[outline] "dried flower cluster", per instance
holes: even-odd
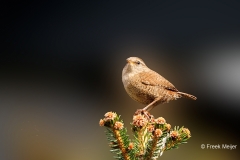
[[[123,123],[118,121],[116,123],[115,121],[114,127],[115,129],[119,130],[123,129]]]
[[[148,128],[148,132],[153,132],[155,128],[154,129],[154,125],[150,125],[152,124],[148,125],[147,130]]]
[[[160,117],[156,119],[155,118],[155,122],[158,124],[165,124],[166,122],[166,120],[162,117]]]
[[[117,114],[113,112],[108,112],[104,115],[104,119],[100,119],[99,124],[101,126],[106,126],[107,124],[107,127],[112,127],[117,130],[120,130],[124,128],[124,124],[121,122],[117,120]],[[112,122],[113,125],[110,124],[112,123],[106,123],[108,122]]]
[[[183,131],[187,136],[189,139],[191,136],[191,134],[188,128],[183,128]]]
[[[170,124],[166,124],[166,127],[168,131],[171,129],[171,125]]]
[[[178,137],[178,132],[176,131],[171,131],[170,134],[171,137],[176,138]]]
[[[120,120],[120,116],[113,112],[108,112],[105,114],[103,119],[100,119],[99,124],[100,126],[104,126],[108,128],[108,133],[107,135],[110,142],[111,151],[116,153],[120,159],[125,159],[129,160],[134,159],[134,160],[143,159],[156,159],[163,154],[164,151],[170,150],[174,148],[177,148],[179,144],[185,143],[191,137],[191,133],[187,128],[181,127],[182,128],[177,127],[171,128],[170,124],[166,123],[166,121],[163,117],[159,117],[155,119],[153,115],[150,115],[147,111],[137,110],[133,116],[133,120],[131,124],[132,126],[132,130],[134,133],[135,138],[133,141],[129,139],[128,135],[126,133],[127,131],[122,120]]]
[[[128,148],[130,150],[132,150],[134,148],[134,144],[131,142],[130,141]]]
[[[116,119],[117,114],[113,112],[107,112],[104,116],[106,117],[104,118],[106,121],[109,120],[114,120],[115,117]]]
[[[156,129],[155,132],[155,136],[157,137],[161,137],[162,133],[161,129]]]
[[[141,129],[146,126],[148,132],[153,133],[153,135],[155,135],[159,137],[161,136],[163,131],[170,131],[171,127],[171,125],[166,123],[166,121],[163,117],[159,117],[155,119],[154,120],[154,116],[149,114],[148,112],[144,111],[140,112],[136,112],[134,116],[133,117],[133,123],[132,121],[133,126],[138,128]]]
[[[148,122],[147,118],[145,118],[145,116],[141,114],[137,114],[139,115],[134,115],[133,118],[133,123],[132,124],[137,127],[142,127],[146,126],[146,125]]]
[[[102,119],[100,119],[99,124],[100,126],[104,126],[105,121]]]

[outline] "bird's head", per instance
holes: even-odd
[[[130,57],[126,59],[127,63],[124,69],[125,69],[126,72],[131,72],[138,73],[146,70],[147,69],[148,69],[146,65],[143,60],[137,57]]]

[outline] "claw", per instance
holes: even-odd
[[[142,115],[150,122],[152,122],[154,120],[154,116],[152,115],[147,111],[143,109],[137,109],[137,112],[136,110],[135,115],[141,114]]]

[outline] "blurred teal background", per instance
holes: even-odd
[[[134,111],[145,106],[133,101],[126,93],[121,82],[121,73],[128,57],[135,56],[142,58],[149,67],[159,73],[175,85],[178,90],[195,95],[198,99],[194,101],[186,99],[180,99],[157,107],[150,112],[156,117],[163,117],[173,126],[185,126],[191,131],[192,137],[186,145],[180,145],[178,149],[164,152],[162,159],[230,160],[236,160],[240,157],[238,128],[240,108],[240,53],[240,39],[239,2],[235,1],[224,2],[220,1],[139,1],[123,2],[103,1],[33,2],[11,2],[7,1],[2,3],[0,14],[2,23],[1,28],[0,89],[0,160],[88,160],[99,159],[110,160],[114,158],[110,152],[104,130],[98,123],[107,111],[114,111],[121,115],[124,120],[130,134],[130,124]],[[220,150],[201,149],[201,144],[229,144],[238,145],[235,150],[220,149]]]

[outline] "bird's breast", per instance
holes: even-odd
[[[129,76],[123,76],[123,81],[124,87],[129,96],[136,101],[143,104],[148,104],[152,102],[155,98],[155,96],[148,93],[148,88],[144,85],[143,85],[139,79],[139,77],[131,75],[127,75]]]

